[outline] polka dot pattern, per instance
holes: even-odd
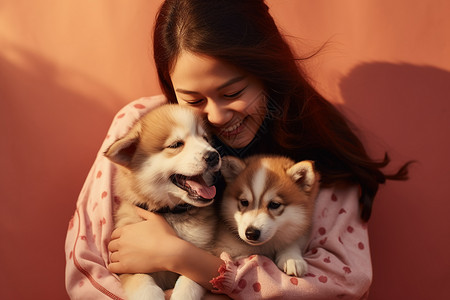
[[[145,105],[138,103],[136,104],[134,104],[133,107],[139,109],[144,109],[147,107]]]
[[[238,284],[238,286],[240,289],[244,289],[247,285],[247,284],[246,280],[242,279],[241,279]]]
[[[253,288],[254,292],[259,293],[261,290],[261,284],[258,282],[257,282],[253,284]]]
[[[290,281],[292,284],[297,286],[298,284],[298,278],[292,277],[291,279],[290,277]]]
[[[358,245],[358,247],[360,250],[364,250],[365,248],[364,244],[361,242],[359,242]]]

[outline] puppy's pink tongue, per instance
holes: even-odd
[[[207,184],[203,184],[196,181],[191,180],[187,179],[186,182],[191,188],[193,190],[197,192],[197,194],[203,198],[208,199],[210,199],[214,198],[216,194],[216,190],[215,186],[213,186],[209,187],[205,185]]]

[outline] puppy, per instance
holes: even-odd
[[[200,247],[208,250],[213,239],[216,220],[212,206],[216,192],[213,184],[216,173],[220,171],[221,159],[217,151],[208,143],[209,137],[200,116],[189,108],[169,104],[156,108],[141,118],[132,128],[126,136],[113,143],[104,155],[118,166],[114,184],[114,191],[121,201],[115,216],[115,227],[138,222],[142,220],[133,209],[137,206],[162,214],[180,237]],[[159,272],[151,274],[120,274],[121,283],[128,299],[164,299],[164,290],[175,287],[171,299],[200,299],[205,291],[201,286],[187,278],[170,272]]]
[[[256,254],[267,256],[273,260],[282,271],[289,275],[301,276],[307,271],[307,265],[302,256],[302,250],[305,246],[309,236],[315,200],[319,189],[319,174],[315,171],[313,161],[303,161],[296,163],[288,158],[276,156],[254,156],[243,161],[237,158],[228,156],[223,158],[221,171],[227,184],[221,204],[221,215],[222,221],[218,225],[215,254],[225,251],[235,258]]]

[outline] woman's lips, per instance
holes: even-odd
[[[244,119],[233,125],[226,128],[222,129],[219,131],[219,135],[225,137],[225,138],[229,138],[237,135],[242,131],[244,127],[242,126],[245,120],[246,119]]]

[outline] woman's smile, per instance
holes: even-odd
[[[237,136],[243,130],[242,126],[244,121],[243,119],[235,124],[226,128],[221,129],[221,131],[219,131],[219,135],[225,137],[225,138],[229,138],[233,136]]]

